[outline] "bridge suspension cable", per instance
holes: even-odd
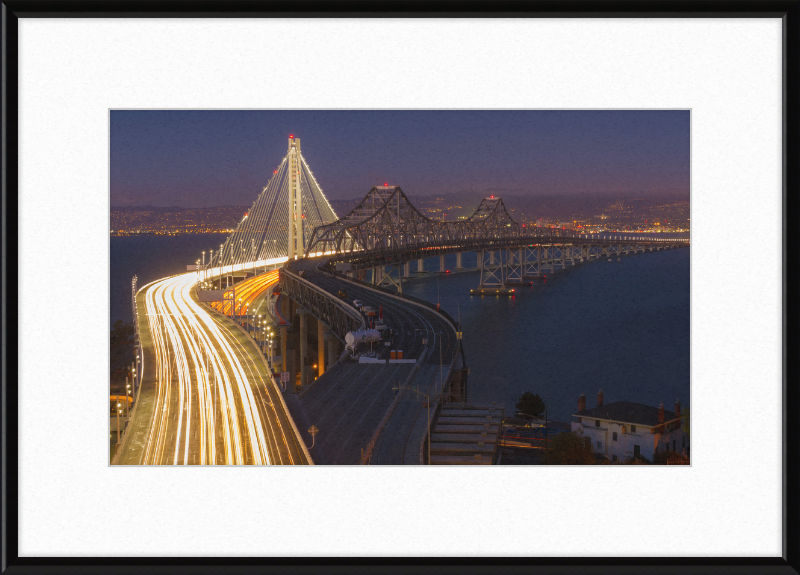
[[[287,154],[274,171],[269,181],[251,207],[239,222],[237,227],[211,259],[209,267],[213,268],[248,263],[263,265],[270,263],[280,263],[290,256],[302,256],[315,227],[335,222],[337,217],[301,152],[300,139],[290,136]],[[296,247],[290,244],[290,237],[297,241]]]

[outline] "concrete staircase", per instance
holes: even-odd
[[[434,426],[431,436],[430,456],[432,465],[493,465],[497,458],[497,444],[504,412],[503,406],[494,405],[445,404],[434,422]]]

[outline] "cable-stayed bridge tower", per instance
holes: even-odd
[[[277,264],[290,259],[302,257],[315,227],[331,223],[337,220],[337,216],[322,191],[302,154],[300,139],[289,135],[287,154],[275,170],[267,185],[223,245],[214,253],[209,267],[232,266],[248,263],[259,265]]]

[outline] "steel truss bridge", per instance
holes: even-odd
[[[367,270],[372,270],[372,284],[377,285],[389,284],[402,293],[402,279],[410,276],[410,262],[418,260],[418,271],[422,271],[422,259],[440,255],[440,271],[444,271],[444,254],[457,253],[457,268],[461,267],[461,253],[474,250],[479,253],[480,287],[503,287],[523,282],[525,278],[539,277],[590,258],[612,258],[627,254],[688,246],[689,238],[667,238],[638,234],[578,234],[571,230],[546,228],[526,229],[510,216],[501,198],[484,198],[473,215],[464,220],[452,221],[433,220],[423,215],[413,205],[399,186],[375,186],[349,214],[332,223],[317,226],[311,235],[305,256],[331,255],[321,269],[331,272],[344,272],[353,277],[364,278]]]

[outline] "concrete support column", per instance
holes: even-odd
[[[403,276],[407,278],[409,278],[411,274],[411,266],[410,261],[408,261],[404,263],[403,270]]]
[[[308,383],[308,370],[306,365],[306,361],[308,350],[308,340],[307,311],[299,307],[295,312],[300,316],[299,321],[300,325],[299,334],[299,349],[300,353],[299,362],[299,371],[301,375],[301,389],[305,387]]]
[[[320,375],[325,371],[325,326],[321,321],[317,320],[318,344],[318,369],[317,373]]]
[[[287,327],[283,326],[280,329],[280,344],[281,366],[281,371],[288,371],[287,366]]]
[[[329,332],[324,335],[324,338],[327,343],[328,365],[333,365],[338,358],[338,341],[335,335]]]
[[[290,382],[286,385],[288,389],[293,389],[295,378],[297,372],[295,358],[296,355],[294,342],[288,342],[284,349],[283,362],[283,367],[284,371],[289,373]]]
[[[372,285],[379,285],[382,283],[383,275],[383,266],[374,268],[373,269],[373,278]]]
[[[439,271],[441,272],[445,272],[445,257],[443,254],[439,256]]]
[[[417,271],[419,272],[423,272],[424,270],[424,260],[425,259],[421,258],[417,260]]]
[[[461,269],[463,268],[462,261],[462,252],[458,252],[456,255],[456,269]]]

